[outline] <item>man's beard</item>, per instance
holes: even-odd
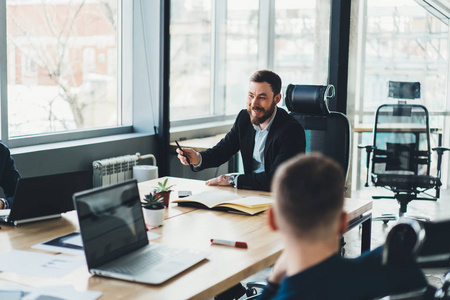
[[[272,116],[276,108],[276,103],[274,100],[268,111],[265,111],[264,108],[258,107],[261,109],[265,112],[263,116],[259,117],[253,116],[252,113],[252,107],[250,106],[248,106],[247,110],[249,114],[251,121],[251,123],[257,126],[258,126],[261,124],[262,124]]]

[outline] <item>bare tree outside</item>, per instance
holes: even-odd
[[[117,24],[117,0],[100,0],[96,1],[76,0],[55,1],[7,0],[8,95],[10,136],[16,136],[118,125],[118,96],[117,92],[118,72],[117,55],[118,51]]]

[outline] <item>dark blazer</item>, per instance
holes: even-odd
[[[219,166],[226,162],[239,151],[241,151],[245,174],[239,176],[237,189],[245,189],[269,191],[273,175],[277,167],[283,162],[297,154],[305,151],[305,135],[303,127],[283,109],[277,107],[277,112],[269,131],[266,142],[264,153],[265,172],[258,173],[254,174],[252,167],[255,134],[256,132],[251,123],[249,113],[244,109],[239,113],[232,128],[222,140],[215,147],[200,152],[202,156],[202,163],[199,170]]]
[[[417,290],[427,286],[427,281],[420,267],[415,263],[400,266],[386,265],[382,265],[381,260],[383,247],[379,247],[356,258],[342,258],[340,254],[336,254],[321,262],[305,270],[284,279],[278,291],[269,288],[269,285],[260,296],[257,300],[286,300],[290,299],[294,300],[301,299],[316,300],[339,299],[352,300],[377,299],[384,296]]]
[[[0,143],[0,186],[3,190],[10,209],[14,198],[15,189],[20,176],[19,172],[16,170],[13,158],[10,156],[10,152],[8,148],[2,143]]]

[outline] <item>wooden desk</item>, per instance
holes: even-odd
[[[56,279],[35,277],[12,273],[0,273],[0,284],[7,282],[40,286],[69,284],[80,290],[97,290],[103,293],[102,299],[204,299],[211,298],[251,275],[273,264],[280,254],[283,247],[279,234],[270,230],[266,223],[266,215],[247,216],[216,211],[181,207],[171,204],[163,227],[157,228],[151,231],[162,235],[155,242],[182,247],[187,247],[210,251],[208,259],[159,286],[153,286],[93,276],[88,273],[86,266],[81,267],[66,276]],[[31,248],[32,245],[66,234],[78,229],[75,212],[69,212],[60,219],[11,227],[4,226],[0,231],[0,254],[5,253],[14,249],[42,252]],[[208,187],[201,181],[173,178],[169,178],[169,183],[177,185],[173,189],[190,189],[195,193],[203,190],[226,189],[235,192],[238,196],[253,195],[271,195],[266,192],[245,191],[226,187]],[[347,199],[344,205],[352,220],[359,220],[365,214],[370,212],[372,205],[371,201]],[[248,250],[210,244],[210,238],[219,238],[245,241],[249,245]],[[154,180],[139,184],[140,191],[147,194],[158,180]]]
[[[421,124],[398,124],[392,123],[394,124],[379,124],[378,127],[378,131],[381,132],[423,132],[427,131],[425,125],[421,126]],[[373,132],[373,129],[374,125],[372,124],[359,124],[354,128],[354,132],[362,133],[363,132]],[[430,132],[433,133],[438,133],[442,132],[442,128],[431,128],[430,126]]]

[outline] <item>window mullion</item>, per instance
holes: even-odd
[[[6,0],[0,0],[0,103],[0,124],[1,128],[0,132],[1,134],[0,138],[4,143],[8,144],[9,137],[8,130],[8,119],[7,86],[7,50],[6,37],[7,33],[6,22]]]
[[[217,0],[212,0],[212,15],[213,13],[212,20],[213,27],[212,34],[212,51],[211,60],[212,62],[211,67],[212,71],[211,88],[211,111],[212,115],[225,115],[225,103],[226,99],[225,95],[226,71],[226,27],[227,5],[227,1]]]
[[[274,51],[275,29],[275,0],[260,0],[259,19],[259,24],[258,59],[258,63],[259,69],[273,69],[274,63]]]

